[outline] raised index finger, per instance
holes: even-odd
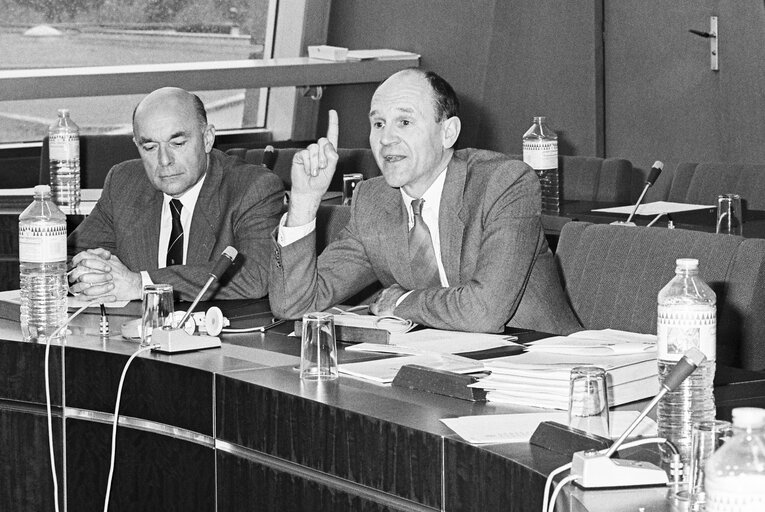
[[[339,122],[337,112],[334,110],[329,110],[329,115],[327,133],[326,137],[336,150],[338,146]]]

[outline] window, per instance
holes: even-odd
[[[3,24],[0,28],[0,70],[136,65],[245,60],[271,58],[277,0],[0,0],[3,11]],[[0,143],[42,140],[59,107],[67,107],[83,133],[129,133],[132,108],[144,94],[110,95],[89,97],[47,98],[0,101]],[[218,130],[252,128],[264,128],[266,119],[268,89],[237,89],[233,90],[205,90],[197,92],[207,107],[209,118]]]

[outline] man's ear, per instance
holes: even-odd
[[[455,145],[461,130],[461,121],[456,115],[443,121],[442,134],[444,148],[448,149]]]
[[[203,135],[204,139],[205,153],[210,153],[213,147],[214,142],[215,138],[215,127],[211,124],[207,124],[204,130]]]

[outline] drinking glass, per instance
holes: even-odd
[[[319,381],[332,380],[338,377],[337,352],[333,314],[322,312],[304,314],[302,321],[301,359],[300,368],[300,377],[304,380]]]
[[[718,196],[717,202],[717,214],[716,233],[735,235],[742,235],[742,226],[743,220],[741,202],[741,196],[737,194],[725,194]]]
[[[363,179],[363,173],[348,173],[343,175],[342,204],[345,205],[350,205],[352,200],[353,194],[357,186]]]
[[[572,368],[570,376],[570,386],[568,416],[568,423],[569,427],[578,429],[601,437],[610,438],[610,426],[606,372],[603,368],[592,366],[581,366]]]
[[[173,298],[173,285],[165,284],[144,285],[142,298],[143,308],[141,338],[141,346],[147,346],[151,344],[152,333],[155,328],[171,327],[174,309]]]
[[[685,478],[689,485],[693,510],[704,508],[697,505],[705,503],[704,480],[704,466],[713,453],[733,435],[733,430],[730,422],[721,420],[712,420],[692,423],[691,444],[690,473]]]

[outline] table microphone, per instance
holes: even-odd
[[[649,463],[638,461],[620,460],[618,465],[610,458],[645,417],[667,393],[673,391],[705,361],[706,357],[701,351],[695,348],[690,348],[684,354],[664,381],[658,394],[651,400],[619,438],[610,447],[605,453],[593,452],[577,452],[573,455],[571,473],[581,476],[576,483],[585,488],[598,488],[666,484],[667,478],[665,471]]]
[[[238,255],[238,251],[231,246],[227,246],[219,257],[213,268],[210,272],[210,276],[205,284],[199,293],[195,298],[191,305],[182,319],[177,326],[183,326],[190,316],[201,298],[215,280],[219,280],[234,261]]]
[[[643,190],[626,222],[622,224],[634,225],[631,221],[649,188],[653,185],[659,176],[663,169],[664,164],[660,161],[657,160],[653,165],[646,180]]]
[[[238,254],[235,248],[228,246],[221,255],[210,273],[210,277],[189,308],[178,325],[170,328],[155,329],[152,333],[152,349],[159,352],[172,353],[211,348],[217,348],[221,346],[220,338],[213,336],[189,334],[182,328],[198,303],[213,281],[218,280],[233,262]]]

